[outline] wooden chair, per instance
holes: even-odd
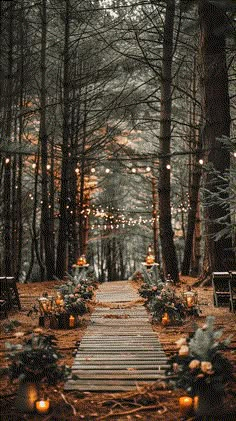
[[[0,298],[6,301],[6,306],[9,311],[11,309],[16,305],[20,311],[21,305],[18,291],[15,278],[13,277],[0,277]]]
[[[231,276],[229,272],[213,272],[212,274],[212,278],[213,296],[214,306],[218,307],[221,306],[228,306],[229,304],[230,297],[229,288],[229,281],[231,278]]]
[[[0,316],[1,320],[3,318],[7,318],[7,310],[6,301],[1,299],[0,300]]]
[[[230,271],[231,278],[230,276],[229,283],[229,292],[230,296],[229,300],[230,300],[229,304],[229,308],[231,312],[235,312],[236,310],[236,271],[232,271],[231,273]]]

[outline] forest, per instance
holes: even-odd
[[[235,46],[235,1],[211,0],[186,1],[124,0],[13,0],[0,2],[0,198],[0,243],[1,275],[14,277],[21,282],[62,279],[81,255],[86,255],[87,260],[93,265],[100,281],[126,279],[136,270],[146,254],[149,243],[164,276],[170,275],[174,282],[178,282],[180,273],[206,280],[213,271],[235,270],[236,171],[236,146],[235,129],[236,107],[235,83],[236,75]]]

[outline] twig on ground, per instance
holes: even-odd
[[[71,407],[73,412],[73,415],[77,415],[77,412],[74,406],[70,403],[69,403],[64,394],[60,392],[60,394],[65,403]]]
[[[147,406],[140,406],[140,407],[125,411],[121,412],[114,412],[112,411],[110,412],[106,415],[101,417],[100,420],[104,420],[110,417],[114,416],[118,416],[131,414],[136,412],[150,410],[154,409],[157,410],[163,408],[164,410],[163,406],[158,405],[151,405]]]

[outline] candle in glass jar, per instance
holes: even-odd
[[[183,396],[179,398],[179,405],[181,414],[184,416],[188,415],[191,411],[193,406],[193,399],[191,397],[187,396]]]
[[[168,313],[164,313],[164,314],[162,318],[162,323],[164,326],[169,324],[169,318]]]
[[[50,406],[50,402],[47,398],[47,400],[43,400],[44,399],[40,400],[37,400],[35,404],[36,410],[38,414],[42,414],[43,415],[48,413],[49,411]]]
[[[190,295],[186,297],[187,301],[187,306],[189,307],[193,307],[194,303],[194,296]]]

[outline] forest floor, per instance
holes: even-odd
[[[37,421],[42,420],[47,421],[102,420],[131,421],[135,420],[178,421],[182,420],[178,404],[178,399],[184,392],[169,390],[165,384],[155,383],[146,387],[138,387],[135,391],[116,393],[67,392],[63,391],[63,384],[46,388],[51,404],[51,409],[48,415],[21,414],[16,412],[14,404],[17,387],[17,382],[11,384],[6,376],[0,379],[0,400],[1,408],[0,417],[1,421]],[[211,315],[215,316],[215,327],[223,329],[225,337],[233,335],[229,349],[224,353],[234,365],[236,373],[236,336],[235,324],[236,318],[235,313],[231,313],[227,307],[213,307],[212,286],[195,288],[198,293],[201,315],[196,317],[190,316],[180,326],[163,326],[159,323],[152,323],[153,330],[158,333],[160,341],[167,356],[173,355],[177,350],[176,341],[193,330],[193,322],[200,326],[204,324],[206,316]],[[25,338],[33,330],[38,328],[38,315],[27,316],[36,299],[46,291],[55,295],[55,286],[61,282],[53,281],[40,283],[18,284],[23,310],[10,312],[7,319],[0,320],[1,333],[0,338],[0,367],[6,366],[5,353],[5,342],[17,343],[21,340],[19,332],[23,332]],[[81,318],[79,327],[67,330],[54,330],[43,328],[43,332],[54,334],[57,340],[59,351],[62,356],[61,363],[70,366],[72,365],[77,347],[76,343],[81,340],[85,332],[95,305],[95,301],[89,301],[89,312]],[[236,410],[235,398],[236,394],[236,386],[232,384],[227,388],[226,404],[227,410],[232,412]],[[181,277],[181,288],[195,283],[196,279],[188,277]],[[12,331],[6,333],[5,328],[9,325],[9,321],[17,321],[21,324]],[[139,283],[132,282],[134,288],[139,288]]]

